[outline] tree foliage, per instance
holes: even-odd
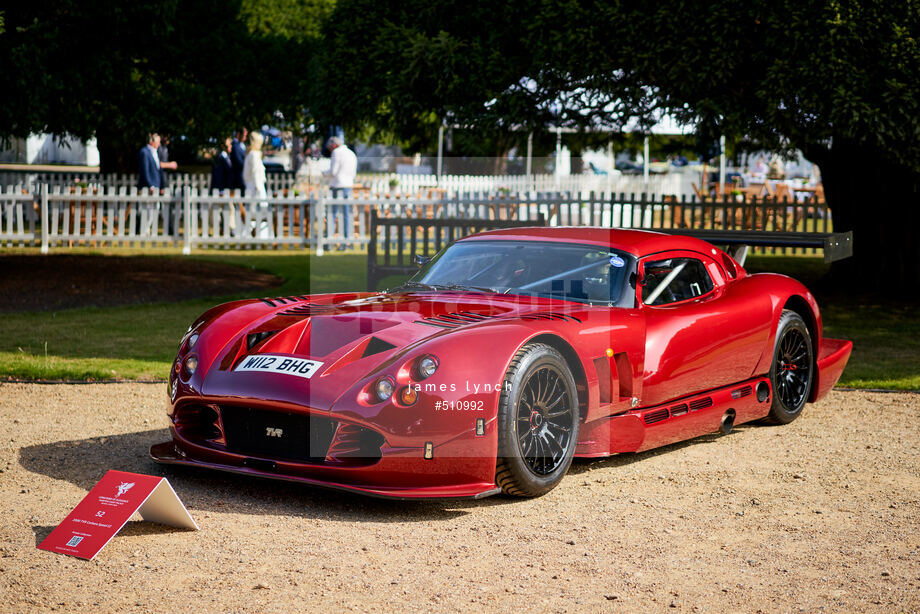
[[[33,132],[69,133],[83,139],[97,136],[104,166],[114,170],[133,169],[135,153],[149,130],[202,140],[227,134],[234,125],[267,121],[276,110],[291,118],[302,112],[306,80],[304,76],[320,30],[320,23],[333,3],[316,1],[291,10],[280,0],[166,0],[114,4],[97,0],[37,0],[9,5],[5,15],[5,32],[0,33],[0,84],[5,94],[0,100],[0,136],[24,136]]]
[[[795,0],[727,0],[703,3],[669,0],[655,2],[586,0],[438,3],[420,0],[350,0],[337,6],[322,79],[336,106],[320,109],[346,123],[368,121],[387,126],[404,137],[441,119],[486,127],[561,125],[617,128],[633,117],[648,128],[662,112],[696,125],[703,140],[725,134],[730,138],[752,140],[774,150],[798,148],[821,167],[836,230],[857,229],[856,257],[841,267],[850,278],[902,289],[920,287],[920,249],[912,235],[920,220],[920,108],[920,4],[915,0],[799,2]]]

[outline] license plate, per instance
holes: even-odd
[[[258,355],[246,356],[233,371],[240,372],[259,372],[284,374],[310,379],[324,363],[312,360],[283,355],[259,354]]]

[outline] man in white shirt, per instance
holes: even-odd
[[[329,139],[327,146],[331,153],[331,164],[330,169],[325,175],[329,177],[329,185],[331,189],[333,199],[346,198],[351,198],[353,185],[357,170],[357,159],[355,153],[347,147],[341,137],[336,136]],[[332,204],[333,219],[342,219],[342,237],[347,240],[351,239],[353,235],[354,225],[352,217],[352,206],[345,204]],[[345,245],[341,244],[339,249],[345,249]]]

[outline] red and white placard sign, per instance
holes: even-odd
[[[91,560],[121,529],[136,511],[144,520],[162,524],[195,530],[199,528],[166,479],[161,477],[110,470],[92,489],[70,514],[39,544],[38,548]]]

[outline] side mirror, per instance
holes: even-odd
[[[431,258],[420,254],[415,254],[413,257],[413,263],[420,269],[425,266],[429,261],[430,263]]]

